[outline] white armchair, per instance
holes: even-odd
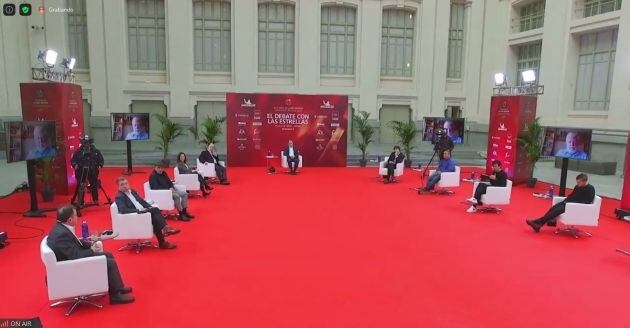
[[[380,162],[379,167],[379,176],[386,176],[387,174],[387,169],[386,165],[388,161],[387,157],[384,161]],[[397,164],[394,173],[394,177],[398,177],[403,175],[404,171],[404,163],[402,162]]]
[[[110,212],[112,220],[112,227],[113,231],[117,236],[113,239],[120,240],[133,240],[119,249],[119,251],[130,249],[135,249],[136,253],[139,253],[143,247],[150,247],[157,248],[157,246],[151,243],[151,241],[153,234],[153,228],[150,213],[144,213],[140,214],[136,213],[120,214],[115,202],[110,207]]]
[[[187,191],[201,191],[201,190],[197,173],[187,174],[180,174],[177,165],[174,169],[174,177],[175,183],[181,185],[185,186]]]
[[[218,177],[217,176],[214,163],[201,163],[197,157],[197,171],[205,178],[215,179]],[[220,164],[224,167],[226,167],[226,163],[223,161],[219,161]]]
[[[169,211],[175,210],[175,205],[172,194],[172,190],[154,190],[150,188],[150,184],[148,181],[144,183],[144,199],[149,203],[159,208],[165,215],[165,217],[177,217],[178,215]],[[174,188],[186,191],[186,187],[175,183]]]
[[[456,187],[460,187],[460,181],[461,169],[459,166],[455,166],[455,172],[442,172],[440,175],[440,180],[436,186],[440,188]],[[454,192],[451,190],[439,189],[441,190],[437,190],[437,193],[442,194],[451,194]],[[432,175],[436,170],[430,170],[428,175]]]
[[[280,152],[281,158],[281,166],[286,169],[288,169],[289,168],[287,158],[288,157],[284,155],[284,151],[281,150]],[[303,166],[303,159],[302,155],[298,155],[299,162],[298,163],[298,168],[302,168]]]
[[[562,232],[566,232],[572,234],[574,238],[579,238],[579,234],[582,233],[590,237],[592,234],[574,227],[577,226],[591,226],[596,227],[598,224],[602,200],[600,196],[596,196],[592,204],[571,203],[567,203],[565,207],[565,212],[558,217],[558,219],[565,227],[558,228],[555,233],[557,234]],[[567,197],[554,197],[551,204],[555,205],[563,200]]]
[[[484,204],[477,209],[485,212],[498,212],[502,210],[492,205],[508,205],[510,201],[512,186],[512,181],[507,179],[507,183],[505,187],[500,187],[488,186],[487,189],[486,194],[482,195],[481,202]],[[480,182],[475,182],[473,189],[473,196],[476,189]]]
[[[107,262],[105,255],[58,262],[53,250],[47,244],[47,236],[43,238],[40,247],[41,257],[46,269],[46,277],[49,301],[57,301],[49,306],[54,307],[66,304],[71,304],[65,315],[69,317],[79,304],[87,304],[102,309],[102,305],[91,300],[91,298],[104,295],[108,290]]]

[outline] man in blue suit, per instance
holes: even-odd
[[[290,170],[290,174],[295,175],[296,173],[297,168],[299,165],[299,151],[295,148],[294,148],[292,140],[289,140],[288,145],[283,151],[283,157],[284,155],[287,159],[287,163]]]

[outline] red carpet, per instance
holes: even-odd
[[[525,218],[536,217],[547,209],[551,201],[531,197],[532,190],[521,187],[513,189],[512,204],[500,214],[467,214],[461,201],[471,195],[471,184],[465,183],[452,196],[418,195],[408,189],[419,184],[418,172],[407,171],[398,184],[384,185],[375,178],[376,168],[305,168],[299,176],[265,174],[263,168],[229,168],[232,186],[217,186],[209,200],[193,199],[190,211],[198,217],[191,222],[170,222],[183,232],[168,239],[180,246],[174,251],[146,250],[139,254],[116,251],[121,241],[105,241],[105,248],[114,253],[126,283],[134,288],[135,304],[111,307],[103,297],[101,310],[85,307],[79,309],[69,318],[64,317],[65,308],[49,309],[39,248],[41,237],[14,241],[0,252],[0,317],[40,317],[46,327],[133,327],[422,327],[629,327],[630,257],[614,252],[617,247],[630,247],[630,224],[615,220],[611,214],[619,202],[605,198],[599,228],[588,229],[594,237],[577,239],[555,235],[550,227],[536,235],[524,223]],[[8,230],[11,237],[38,236],[38,231],[13,225],[22,216],[0,213],[0,230]],[[109,208],[102,206],[83,210],[91,228],[110,228]],[[0,201],[0,211],[26,211],[28,195],[21,193]],[[55,220],[52,216],[45,219],[24,219],[17,224],[48,230]],[[108,168],[102,176],[111,198],[115,193],[114,180],[121,168]],[[132,186],[139,191],[146,174],[132,175]]]

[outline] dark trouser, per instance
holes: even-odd
[[[287,164],[291,172],[295,172],[297,170],[299,163],[299,157],[295,157],[293,158],[287,157]]]
[[[105,255],[107,262],[108,281],[109,289],[110,294],[115,293],[121,290],[124,286],[117,264],[112,254],[108,252],[104,252],[103,255]]]
[[[396,168],[396,164],[391,162],[388,162],[386,165],[387,171],[387,175],[385,178],[388,180],[390,180],[393,176]]]
[[[474,197],[477,201],[478,206],[479,205],[482,205],[481,199],[482,195],[486,194],[487,189],[489,185],[484,183],[479,183],[476,189],[475,190]]]
[[[154,207],[152,207],[148,210],[151,214],[151,219],[154,233],[157,238],[158,242],[161,244],[165,242],[164,236],[162,230],[166,225],[166,223],[165,219],[158,208]]]
[[[551,207],[544,216],[536,220],[534,220],[534,222],[540,225],[544,225],[549,221],[553,220],[558,216],[564,213],[565,209],[566,203],[563,201]]]
[[[220,163],[215,163],[215,171],[217,175],[217,176],[221,182],[226,181],[227,181],[227,177],[226,168],[219,164]]]
[[[427,184],[425,188],[425,190],[433,190],[436,184],[440,181],[442,175],[436,172],[429,176]]]
[[[89,188],[93,201],[98,201],[98,188],[99,184],[98,175],[99,174],[98,170],[95,170],[87,168],[85,172],[87,172],[87,176],[85,178],[85,184],[89,183]],[[84,167],[76,167],[75,174],[77,179],[81,179],[81,174],[83,174],[84,170]],[[79,200],[80,202],[84,200],[84,195],[79,195]],[[80,176],[76,176],[78,174]]]
[[[200,184],[200,188],[201,190],[205,190],[206,188],[205,180],[201,174],[197,173],[198,177],[198,180]]]

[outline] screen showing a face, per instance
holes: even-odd
[[[111,124],[112,132],[111,140],[114,141],[137,140],[149,140],[149,114],[112,113],[111,118],[112,120]]]
[[[545,128],[543,139],[543,143],[541,155],[544,156],[552,156],[559,157],[582,160],[588,160],[590,159],[592,131],[583,129],[559,128],[549,127],[551,128]]]
[[[13,162],[53,157],[57,155],[55,121],[27,121],[25,122],[6,122],[5,125],[7,148],[7,162]]]
[[[435,143],[438,136],[439,131],[442,131],[444,134],[449,136],[455,144],[461,144],[464,140],[464,118],[442,118],[428,117],[424,119],[424,126],[423,141],[429,141]]]

